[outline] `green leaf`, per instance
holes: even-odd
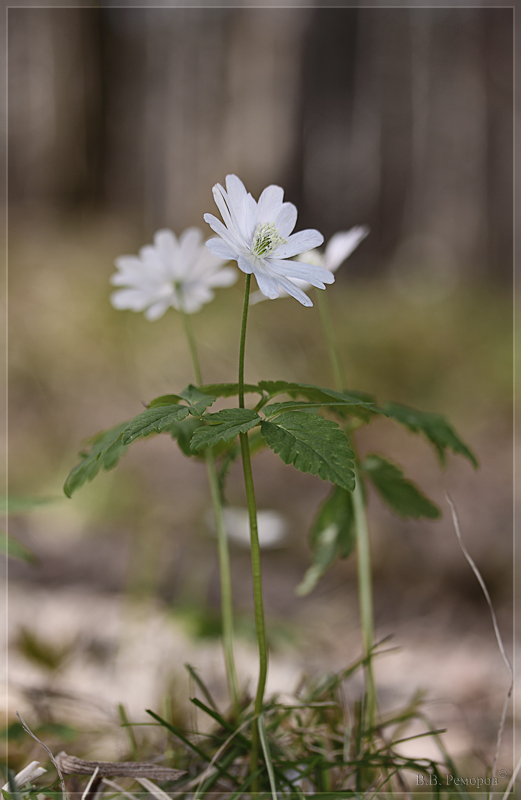
[[[133,443],[137,438],[144,438],[155,433],[160,433],[169,428],[174,422],[179,422],[187,417],[189,413],[189,408],[185,405],[171,404],[148,409],[140,414],[127,424],[123,432],[122,441],[123,445],[127,446]]]
[[[415,484],[405,478],[401,469],[381,456],[374,454],[370,454],[363,460],[361,467],[364,472],[371,480],[381,497],[391,510],[403,517],[438,519],[441,515],[440,509],[424,495]]]
[[[190,406],[189,413],[194,416],[201,416],[207,408],[215,402],[217,398],[217,395],[212,395],[190,384],[187,388],[182,391],[180,395]]]
[[[290,411],[314,409],[318,409],[326,407],[339,412],[345,411],[351,414],[352,403],[343,401],[339,401],[324,403],[314,403],[306,401],[296,401],[292,400],[276,403],[274,403],[264,406],[262,410],[266,417],[272,417],[281,413]]]
[[[148,409],[154,408],[166,405],[178,404],[183,398],[179,395],[171,394],[160,396],[154,399],[147,404]]]
[[[340,404],[334,411],[344,416],[348,414],[368,421],[372,415],[381,412],[371,395],[355,391],[345,391],[341,392],[313,385],[282,381],[260,381],[258,385],[260,389],[268,394],[270,398],[280,394],[287,394],[293,397],[305,397],[308,401],[324,406],[335,404]]]
[[[203,418],[207,425],[196,430],[192,438],[191,447],[192,453],[197,453],[207,447],[212,447],[222,441],[229,443],[240,433],[245,433],[259,423],[261,419],[255,411],[249,409],[231,408],[207,415]]]
[[[185,419],[181,422],[174,422],[163,432],[171,434],[172,438],[177,440],[178,446],[184,455],[189,457],[193,456],[190,446],[191,439],[193,434],[198,428],[202,427],[203,423],[200,418],[191,416]]]
[[[9,536],[4,531],[0,531],[0,554],[5,555],[19,559],[29,563],[36,563],[37,559],[35,555],[30,550],[13,538]]]
[[[221,383],[219,384],[210,384],[199,387],[199,390],[205,394],[213,395],[216,397],[228,397],[238,395],[239,391],[239,383]],[[244,384],[244,393],[255,393],[262,394],[262,390],[260,390],[258,386],[251,384]]]
[[[435,447],[441,463],[445,465],[446,457],[446,449],[451,449],[455,454],[460,454],[469,460],[476,469],[478,465],[477,458],[467,445],[460,439],[446,418],[442,415],[434,413],[420,411],[394,402],[390,402],[381,408],[383,413],[394,419],[414,433],[422,433]]]
[[[315,587],[318,581],[338,558],[347,558],[353,550],[355,545],[355,532],[351,493],[337,485],[321,506],[310,531],[310,543],[313,553],[313,563],[306,573],[302,581],[295,590],[298,595],[303,596],[309,594]]]
[[[203,392],[198,388],[190,384],[187,388],[182,391],[179,395],[171,394],[159,396],[151,401],[147,406],[148,410],[168,405],[176,405],[185,401],[188,405],[188,412],[194,416],[201,416],[207,408],[216,401],[217,396],[212,396],[207,392]]]
[[[319,475],[323,480],[328,480],[346,489],[353,490],[355,483],[353,465],[353,453],[349,446],[347,437],[335,422],[304,411],[286,412],[273,422],[262,421],[261,432],[267,444],[287,464],[292,464],[301,471]]]
[[[122,442],[122,434],[130,423],[126,421],[96,435],[87,440],[91,446],[90,451],[80,453],[81,461],[70,473],[64,485],[64,492],[69,497],[87,481],[90,481],[99,473],[100,469],[109,470],[116,466],[121,457],[125,454],[128,446]]]

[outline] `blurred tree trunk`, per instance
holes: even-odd
[[[443,270],[457,276],[467,270],[509,275],[512,255],[512,8],[349,8],[339,9],[255,8],[41,8],[9,9],[9,191],[12,207],[65,210],[86,206],[135,220],[137,238],[165,225],[178,230],[200,222],[203,211],[212,209],[209,187],[231,171],[241,175],[254,195],[271,182],[282,183],[300,211],[299,225],[318,227],[326,236],[355,224],[369,223],[373,232],[352,265],[365,273],[399,264],[421,271]]]

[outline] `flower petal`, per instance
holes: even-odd
[[[275,299],[279,297],[278,281],[273,277],[258,269],[257,268],[254,272],[259,289],[268,299]]]
[[[276,185],[269,185],[262,193],[258,202],[258,224],[269,222],[274,222],[280,211],[283,201],[284,192],[282,188]]]
[[[360,243],[369,233],[369,226],[356,226],[346,232],[338,232],[331,238],[326,247],[324,256],[326,268],[334,272],[342,263],[356,248]]]
[[[171,230],[165,229],[156,232],[154,236],[154,244],[163,262],[168,265],[173,265],[178,263],[179,247],[175,234]]]
[[[122,289],[111,294],[110,301],[113,307],[119,310],[126,310],[141,311],[145,309],[149,301],[149,297],[141,291],[136,289]]]
[[[333,283],[335,279],[333,274],[328,270],[322,267],[295,261],[282,260],[271,258],[268,261],[271,269],[278,275],[282,275],[289,278],[293,278],[305,281],[313,286],[321,289],[325,288],[324,284],[329,284]]]
[[[146,319],[150,321],[154,321],[158,319],[163,316],[166,311],[171,304],[170,300],[162,299],[150,305],[146,310],[145,315]]]
[[[282,237],[285,238],[289,237],[295,226],[297,218],[297,209],[292,203],[286,202],[281,207],[274,222],[275,226]]]
[[[237,260],[238,265],[241,270],[242,271],[247,274],[250,274],[254,272],[254,267],[252,263],[248,259],[241,255],[240,255]]]
[[[241,240],[238,235],[233,232],[235,231],[230,231],[224,226],[222,222],[213,215],[209,213],[204,213],[204,219],[210,226],[214,232],[218,234],[229,247],[237,254],[238,250],[242,247]],[[233,258],[237,258],[236,254]]]
[[[279,246],[273,254],[274,258],[288,258],[312,249],[321,245],[323,241],[323,236],[316,230],[312,229],[308,229],[294,234],[289,237],[287,243]]]
[[[206,280],[206,285],[213,288],[230,286],[236,283],[239,276],[237,272],[234,268],[228,267],[220,270],[213,275],[210,275]]]
[[[227,260],[232,260],[236,258],[236,254],[224,240],[220,238],[212,238],[206,241],[206,245],[211,254],[216,257]]]
[[[293,297],[306,307],[312,307],[313,304],[310,298],[288,278],[276,274],[275,278],[279,287],[283,289],[287,294]]]

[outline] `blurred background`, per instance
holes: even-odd
[[[142,401],[180,389],[193,379],[181,322],[172,310],[154,324],[131,312],[117,312],[108,304],[114,257],[137,252],[160,229],[201,225],[203,212],[215,210],[210,187],[233,171],[256,197],[266,185],[277,182],[299,210],[298,228],[317,227],[326,237],[357,224],[368,224],[372,232],[340,270],[328,293],[350,387],[447,415],[480,458],[479,472],[452,456],[443,475],[426,443],[383,420],[358,436],[360,452],[381,451],[399,464],[444,511],[442,521],[420,523],[396,519],[371,495],[369,505],[375,577],[375,610],[378,638],[393,633],[398,650],[382,659],[377,671],[383,708],[396,707],[418,689],[426,690],[428,714],[447,732],[448,749],[470,764],[490,763],[508,676],[497,649],[483,596],[456,542],[443,492],[449,490],[459,511],[464,536],[492,595],[509,653],[512,648],[512,451],[512,340],[513,8],[115,8],[102,4],[97,8],[9,8],[8,17],[9,384],[9,492],[12,498],[50,498],[37,508],[13,502],[9,532],[35,555],[36,562],[9,561],[10,721],[16,707],[73,737],[79,706],[95,727],[117,725],[116,705],[122,701],[136,719],[170,699],[182,718],[187,684],[182,662],[194,662],[219,696],[224,697],[224,671],[217,638],[219,595],[216,548],[208,518],[205,469],[184,457],[166,436],[135,445],[118,468],[66,500],[60,490],[85,437],[140,412]],[[307,599],[293,593],[310,563],[307,533],[327,487],[320,479],[288,469],[270,452],[262,452],[254,463],[259,505],[277,512],[285,537],[263,555],[271,650],[270,690],[292,691],[302,673],[341,668],[360,655],[355,560],[337,563]],[[286,298],[253,306],[248,337],[247,380],[287,378],[331,386],[332,382],[318,313]],[[242,280],[193,318],[206,383],[236,379]],[[232,544],[240,674],[255,675],[248,549]],[[244,504],[240,470],[232,469],[227,496],[231,504]],[[508,770],[512,739],[506,736],[502,758]],[[99,737],[80,752],[95,754]]]

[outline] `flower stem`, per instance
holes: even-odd
[[[363,649],[366,662],[365,668],[367,701],[366,710],[366,720],[369,728],[373,728],[377,703],[376,690],[372,666],[372,649],[374,645],[374,625],[371,559],[370,543],[365,501],[361,476],[357,465],[358,461],[352,433],[349,441],[355,454],[355,487],[352,493],[357,551],[357,563],[359,602]],[[341,392],[346,389],[345,375],[330,312],[328,299],[325,291],[316,290],[315,294],[324,331],[336,389]]]
[[[213,454],[209,448],[204,453],[217,536],[220,579],[222,632],[224,657],[228,687],[235,716],[239,719],[240,709],[240,702],[238,682],[235,664],[233,646],[233,606],[230,559],[227,534],[224,519],[222,503],[215,461]],[[202,385],[202,377],[195,339],[189,315],[183,311],[182,315],[184,327],[191,355],[195,378],[198,385]]]
[[[264,694],[267,676],[268,658],[263,601],[261,560],[258,533],[257,514],[248,435],[240,432],[240,441],[245,487],[249,516],[255,619],[259,653],[259,675],[254,707],[254,714],[256,721],[252,730],[252,746],[250,766],[252,773],[258,769],[259,748],[259,739],[258,718],[262,711]],[[246,280],[241,332],[239,366],[239,407],[244,409],[244,367],[246,334],[251,278],[251,274],[247,274]],[[258,792],[258,780],[252,784],[252,793]]]

